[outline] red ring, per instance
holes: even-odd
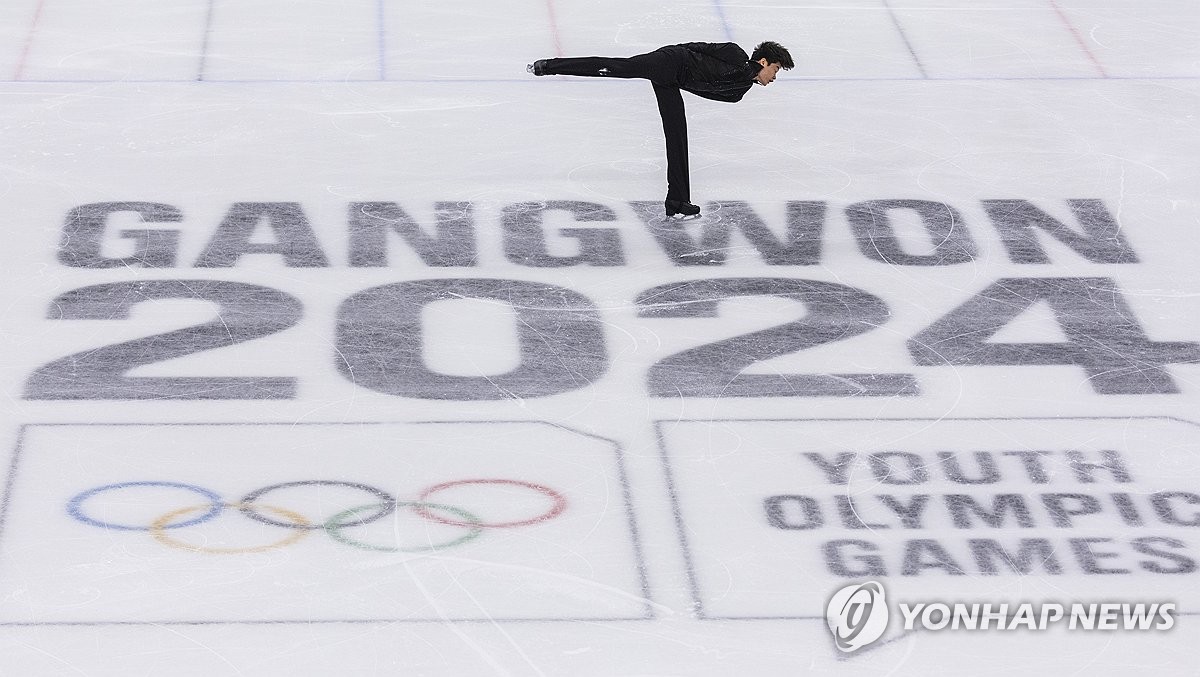
[[[441,483],[428,488],[418,498],[417,503],[426,503],[431,495],[448,488],[461,485],[476,484],[497,484],[512,485],[532,489],[551,498],[555,503],[547,512],[539,516],[526,520],[497,523],[480,522],[474,524],[441,517],[419,506],[412,509],[425,519],[448,525],[481,528],[509,528],[529,525],[550,520],[556,517],[566,509],[567,501],[565,496],[551,488],[530,482],[507,479],[475,479],[473,480],[458,480]]]

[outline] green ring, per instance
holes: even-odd
[[[349,509],[334,515],[322,525],[331,538],[343,544],[362,549],[383,552],[403,553],[436,551],[461,545],[478,537],[484,530],[478,525],[482,522],[478,517],[458,507],[433,503],[396,501],[395,505],[399,507],[419,507],[423,509],[439,509],[453,513],[472,525],[470,531],[463,536],[448,542],[435,545],[406,548],[376,545],[357,541],[343,534],[342,528],[356,525],[342,523],[343,518],[348,518],[365,511],[379,509],[378,504],[370,504]]]

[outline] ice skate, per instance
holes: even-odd
[[[665,214],[667,218],[687,219],[699,217],[701,211],[699,207],[689,202],[677,200],[668,199],[664,201]]]

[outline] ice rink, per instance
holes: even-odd
[[[856,0],[829,3],[524,0],[408,4],[363,0],[288,5],[270,0],[11,0],[0,5],[0,413],[0,447],[8,453],[0,512],[0,676],[675,675],[1197,674],[1200,627],[1200,228],[1200,6],[1189,0]],[[764,39],[788,46],[797,66],[733,106],[686,95],[696,221],[665,221],[663,132],[648,82],[527,75],[526,63],[551,56],[628,56],[682,41],[736,42],[748,51]],[[1173,627],[1018,626],[1018,605],[1174,604]],[[885,590],[890,617],[878,640],[847,650],[826,609],[841,588],[874,581]],[[906,628],[901,604],[1007,604],[996,630]]]

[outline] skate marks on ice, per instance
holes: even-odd
[[[0,619],[6,625],[102,624],[171,624],[644,619],[654,617],[618,445],[607,440],[536,422],[275,425],[271,424],[27,425],[10,470],[0,551],[7,602]]]
[[[658,427],[663,459],[697,615],[708,620],[823,619],[829,594],[851,580],[884,580],[893,598],[921,598],[935,578],[941,599],[963,599],[985,593],[998,597],[1087,599],[1097,594],[1097,580],[1104,579],[1104,601],[1160,598],[1177,600],[1183,612],[1195,611],[1196,586],[1181,586],[1179,575],[1197,571],[1200,553],[1193,534],[1200,497],[1187,484],[1200,443],[1200,425],[1172,418],[1132,418],[660,421]],[[751,449],[756,462],[744,462]]]

